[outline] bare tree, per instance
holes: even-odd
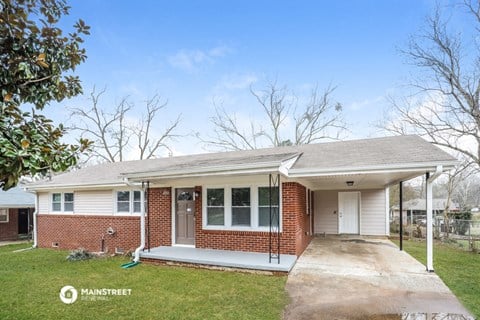
[[[386,122],[382,124],[383,128],[397,134],[415,133],[426,137],[434,143],[461,154],[480,167],[480,46],[477,39],[480,31],[480,1],[465,0],[461,5],[472,23],[472,28],[463,34],[450,32],[448,21],[442,17],[441,11],[438,7],[435,14],[427,20],[427,27],[423,33],[412,38],[408,47],[403,52],[412,64],[424,72],[424,76],[420,76],[412,83],[415,90],[414,96],[401,100],[392,100],[392,112]],[[471,33],[472,39],[465,38]]]
[[[341,133],[345,131],[345,125],[342,115],[342,106],[338,103],[332,103],[331,98],[334,88],[329,87],[321,93],[316,86],[311,92],[309,99],[304,105],[300,105],[298,97],[285,86],[279,87],[275,82],[271,82],[262,90],[256,90],[251,86],[250,91],[260,107],[265,119],[263,123],[251,119],[248,123],[238,121],[236,113],[229,114],[222,105],[215,102],[215,114],[210,120],[214,128],[214,136],[207,139],[201,139],[206,145],[226,150],[254,149],[267,146],[298,145],[318,142],[327,139],[338,139]],[[289,134],[285,134],[288,119],[293,119],[294,127]]]
[[[135,159],[147,159],[155,157],[160,149],[164,148],[170,151],[168,143],[172,138],[176,137],[175,130],[178,126],[180,122],[180,116],[165,128],[161,134],[156,135],[153,129],[154,121],[160,110],[166,107],[168,101],[162,101],[160,97],[156,95],[146,101],[146,111],[136,123],[129,119],[130,113],[135,105],[129,101],[128,97],[123,97],[112,112],[108,112],[106,108],[101,105],[101,99],[107,89],[103,89],[97,92],[95,86],[89,96],[91,107],[87,108],[77,107],[69,108],[70,114],[71,129],[75,130],[80,132],[82,137],[87,138],[93,142],[91,157],[109,162],[125,161],[126,153],[131,150],[136,150],[138,155]],[[136,143],[132,142],[133,139]]]

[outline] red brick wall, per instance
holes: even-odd
[[[311,236],[305,234],[309,229],[308,217],[306,214],[306,203],[305,199],[306,191],[305,187],[297,183],[287,182],[282,184],[282,228],[280,250],[282,254],[300,255],[311,240]],[[260,252],[268,252],[269,248],[269,232],[241,231],[202,230],[202,208],[201,199],[197,199],[196,204],[196,224],[195,245],[199,248],[204,248]],[[199,192],[201,187],[196,187]]]
[[[150,234],[150,247],[167,246],[171,246],[172,244],[171,238],[172,232],[172,188],[150,188],[148,196],[149,204],[148,212],[149,216]],[[148,249],[148,230],[147,233],[147,247]]]
[[[9,215],[9,222],[7,223],[0,223],[0,241],[6,241],[17,240],[18,238],[18,209],[8,209]]]
[[[91,251],[100,251],[102,236],[104,236],[105,242],[105,251],[110,252],[114,252],[116,247],[131,251],[140,245],[140,217],[111,216],[73,215],[61,215],[39,214],[37,218],[38,228],[38,243],[39,247],[51,248],[53,243],[58,243],[59,249],[75,249],[81,247]],[[113,235],[109,235],[105,233],[110,226],[117,232]]]

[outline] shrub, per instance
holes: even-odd
[[[70,252],[66,259],[69,261],[78,261],[91,259],[95,257],[96,256],[83,248],[79,248]]]

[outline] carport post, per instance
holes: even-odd
[[[432,207],[432,187],[433,179],[430,179],[430,174],[428,171],[426,174],[426,234],[427,256],[427,264],[426,268],[428,272],[434,272],[433,265],[433,230]]]
[[[399,234],[400,232],[399,239],[399,243],[400,251],[404,250],[403,249],[403,181],[400,181],[399,184],[399,213],[400,211],[399,218],[399,225],[400,223],[399,230]]]

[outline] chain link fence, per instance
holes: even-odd
[[[468,220],[452,219],[446,220],[441,217],[435,217],[433,224],[433,232],[434,238],[453,245],[457,246],[462,249],[468,251],[480,252],[480,220]],[[403,223],[403,233],[405,238],[409,238],[424,239],[426,236],[426,215],[410,215]],[[392,235],[398,235],[400,231],[399,217],[395,217],[390,224],[390,231]]]

